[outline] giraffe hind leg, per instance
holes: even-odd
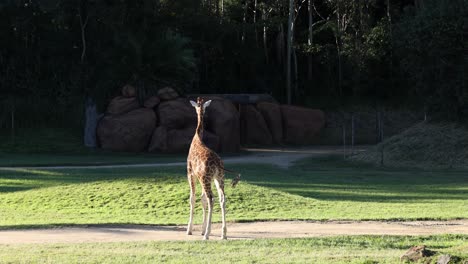
[[[215,185],[217,189],[218,193],[221,210],[222,216],[222,233],[221,238],[223,239],[227,239],[227,231],[226,222],[225,207],[225,203],[224,182],[224,178],[218,178],[220,179],[215,179]]]

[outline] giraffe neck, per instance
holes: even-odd
[[[201,114],[198,114],[198,122],[196,130],[196,136],[197,134],[200,140],[203,138],[204,125],[203,124],[203,113],[199,113]]]

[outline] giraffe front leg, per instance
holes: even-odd
[[[208,193],[207,196],[208,207],[208,211],[206,223],[206,227],[204,236],[203,240],[208,240],[211,232],[212,211],[213,209],[213,197],[212,193]]]
[[[220,180],[215,180],[215,184],[218,192],[219,200],[221,209],[222,217],[222,233],[221,238],[223,239],[227,239],[227,231],[226,222],[225,207],[225,203],[224,184],[224,180],[222,179],[218,179]]]
[[[194,210],[195,204],[195,194],[192,194],[191,192],[190,199],[190,213],[188,225],[187,230],[187,235],[192,235],[193,225]]]
[[[192,178],[193,177],[189,176],[190,192],[190,196],[189,200],[190,206],[190,213],[189,220],[187,228],[187,235],[192,235],[193,225],[193,221],[195,205],[196,200],[195,193],[195,183]]]

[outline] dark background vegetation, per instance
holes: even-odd
[[[286,57],[289,1],[270,0],[62,0],[8,0],[0,2],[0,128],[13,135],[18,128],[59,126],[75,127],[77,131],[82,131],[85,98],[93,98],[102,112],[111,97],[116,95],[122,86],[129,83],[137,87],[141,101],[164,86],[172,86],[181,93],[270,93],[282,103],[287,102]],[[468,15],[467,0],[358,0],[354,1],[334,0],[296,0],[294,4],[294,37],[291,61],[291,99],[293,104],[329,109],[358,104],[376,108],[388,105],[415,109],[426,112],[432,117],[445,120],[460,120],[468,117],[468,92],[466,85]]]

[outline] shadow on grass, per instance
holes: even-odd
[[[341,161],[334,159],[319,159],[315,158],[302,161],[288,170],[266,165],[245,165],[237,166],[236,170],[241,172],[243,176],[240,184],[244,182],[314,199],[336,201],[357,201],[364,202],[368,201],[385,203],[394,202],[416,202],[442,200],[468,200],[468,173],[464,171],[426,171],[411,169],[391,169],[363,166]],[[102,181],[153,179],[152,184],[157,184],[159,180],[163,180],[167,183],[168,178],[178,182],[185,180],[185,167],[122,169],[70,170],[33,170],[17,169],[6,171],[0,170],[0,193],[23,191],[38,188]],[[233,175],[227,174],[226,178],[230,179]]]
[[[379,202],[385,203],[394,202],[406,203],[440,200],[468,200],[468,171],[450,170],[427,171],[415,169],[390,169],[339,161],[335,158],[321,159],[314,158],[301,161],[295,166],[287,170],[275,169],[259,166],[247,166],[243,176],[249,183],[279,190],[292,194],[321,200],[340,201]]]
[[[0,193],[4,193],[22,191],[40,188],[52,187],[62,185],[69,185],[102,181],[135,180],[144,179],[153,179],[156,185],[159,181],[164,181],[167,183],[168,178],[178,181],[185,179],[185,168],[177,167],[165,167],[163,168],[142,168],[134,169],[130,168],[126,169],[105,169],[83,170],[76,169],[62,170],[55,170],[25,169],[17,168],[6,170],[0,170]]]

